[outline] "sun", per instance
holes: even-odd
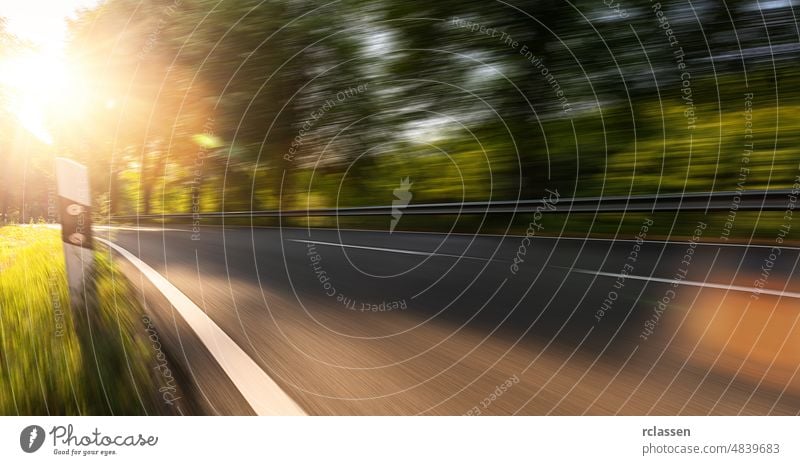
[[[48,144],[53,144],[52,132],[54,123],[59,124],[75,116],[80,109],[81,82],[73,68],[67,63],[63,52],[66,29],[65,19],[74,15],[76,9],[96,5],[99,0],[33,0],[24,2],[1,2],[0,7],[0,16],[6,20],[7,31],[28,44],[0,60],[0,85],[8,97],[7,108],[17,119],[20,125],[41,141]]]
[[[60,53],[51,53],[34,50],[27,50],[7,58],[0,62],[0,84],[7,95],[7,109],[17,120],[20,126],[47,145],[53,144],[53,132],[66,129],[80,120],[85,113],[88,91],[86,79],[82,78],[77,66],[71,63]]]
[[[15,115],[21,126],[27,130],[41,141],[48,144],[52,144],[52,137],[47,127],[49,109],[54,97],[65,92],[67,87],[65,66],[60,57],[32,52],[24,52],[6,59],[2,64],[3,72],[0,76],[0,84],[7,90],[9,98],[8,108],[11,113]]]

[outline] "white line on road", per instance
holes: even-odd
[[[197,335],[206,348],[225,372],[255,412],[259,415],[307,415],[239,346],[190,299],[158,272],[127,250],[105,239],[95,238],[119,253],[143,273],[181,315]]]
[[[163,228],[165,227],[146,227],[124,226],[93,225],[93,229],[97,230],[106,231],[120,230],[125,231],[138,231],[153,232],[172,231],[193,232],[189,229]]]
[[[767,289],[760,289],[753,287],[725,284],[708,283],[695,281],[679,280],[662,278],[631,275],[625,275],[618,273],[612,273],[582,269],[575,268],[571,269],[563,267],[556,267],[583,274],[620,278],[631,279],[652,282],[683,285],[741,292],[745,292],[758,295],[765,294],[779,297],[800,298],[800,292],[782,291]]]
[[[523,238],[527,236],[516,234],[483,234],[450,232],[410,231],[403,230],[393,232],[394,235],[408,234],[427,235],[440,235],[478,237]],[[597,242],[638,242],[640,239],[612,238],[576,237],[568,236],[534,236],[530,239],[537,240],[570,241]],[[698,246],[711,247],[752,248],[775,248],[775,245],[767,244],[762,244],[707,242],[700,241],[696,243]],[[239,229],[275,229],[308,231],[308,227],[292,227],[227,225],[223,227],[228,230]],[[388,234],[386,230],[335,228],[320,228],[313,228],[313,230],[357,232],[366,233],[381,233]],[[153,228],[121,227],[107,226],[107,228],[125,230],[172,231],[192,232],[192,229],[175,229]],[[685,245],[691,242],[687,240],[670,240],[648,239],[644,243],[679,245]],[[778,248],[785,250],[800,250],[800,247],[794,246],[782,245]],[[222,228],[222,226],[206,225],[202,228]]]
[[[450,254],[431,252],[413,251],[401,249],[384,248],[380,247],[374,247],[346,244],[307,240],[293,239],[289,239],[289,241],[294,242],[346,248],[350,248],[385,252],[411,255],[426,256],[437,256],[468,259],[484,261],[492,261],[495,259],[489,258],[476,257],[465,255]]]

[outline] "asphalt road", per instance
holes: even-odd
[[[112,229],[111,239],[156,269],[208,314],[308,414],[646,414],[800,414],[800,281],[796,277],[798,250],[785,248],[770,261],[771,248],[705,244],[566,239],[511,237],[325,230],[204,227],[195,235],[186,227]],[[225,377],[194,340],[179,337],[172,345],[172,354],[187,383],[207,383],[208,377]],[[220,384],[203,392],[208,413],[250,413],[235,389]],[[170,332],[182,325],[180,318],[161,310],[162,331]],[[753,285],[763,278],[761,294]]]

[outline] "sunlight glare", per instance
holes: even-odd
[[[28,52],[11,57],[2,65],[3,71],[0,80],[5,87],[10,90],[9,108],[16,117],[21,125],[44,143],[51,144],[52,138],[47,128],[47,123],[56,102],[70,91],[70,82],[69,73],[62,58],[58,55],[32,52]]]
[[[0,75],[0,84],[10,90],[9,109],[17,118],[19,124],[42,142],[49,145],[53,143],[51,131],[53,123],[62,124],[73,120],[80,116],[84,99],[84,91],[74,71],[65,61],[62,55],[55,53],[44,53],[28,52],[10,58],[0,65],[3,71]]]
[[[62,123],[69,119],[75,119],[80,112],[83,101],[80,82],[65,61],[63,51],[66,28],[65,19],[74,15],[76,10],[96,5],[99,0],[40,0],[23,2],[11,2],[0,4],[0,16],[6,18],[8,31],[33,46],[6,58],[0,65],[0,84],[6,88],[10,95],[7,104],[11,113],[15,115],[21,126],[45,144],[52,144],[53,140],[48,123],[58,122]]]

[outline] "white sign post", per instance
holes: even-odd
[[[73,305],[73,311],[77,310],[76,304],[82,302],[87,286],[87,279],[93,263],[93,243],[90,206],[91,206],[88,172],[87,167],[67,158],[56,158],[55,163],[56,176],[59,199],[59,211],[62,229],[62,238],[65,256],[67,276],[71,300]]]

